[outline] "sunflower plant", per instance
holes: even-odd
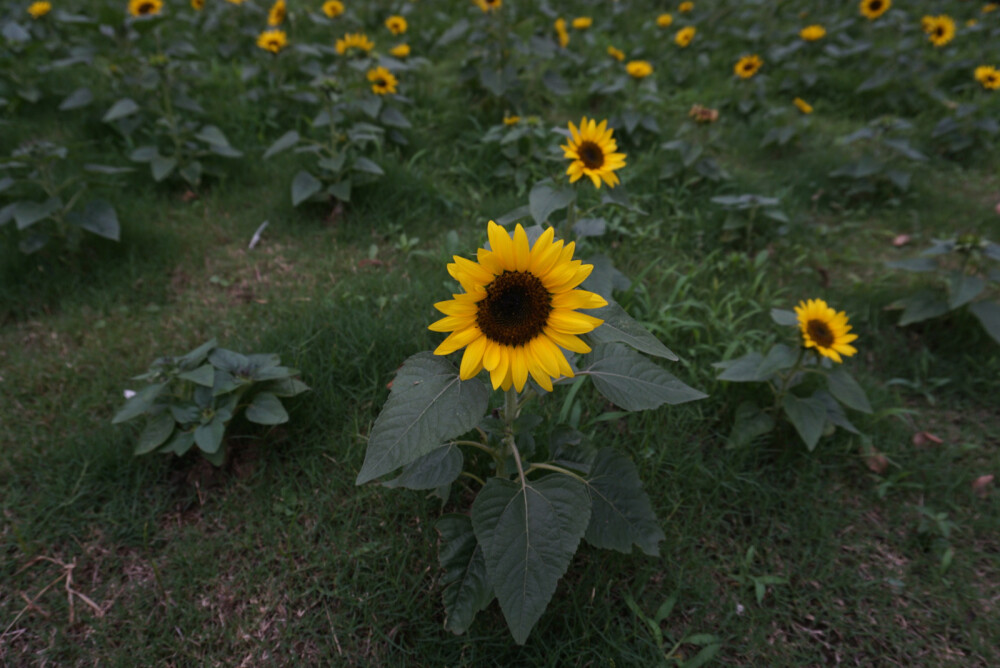
[[[634,547],[656,556],[664,536],[633,461],[597,440],[599,417],[587,422],[578,396],[588,377],[604,400],[627,412],[702,399],[706,395],[684,384],[649,358],[679,359],[610,298],[610,282],[591,265],[574,258],[575,244],[555,239],[554,228],[516,226],[513,233],[490,221],[487,246],[478,249],[474,260],[456,256],[447,270],[460,286],[451,299],[434,305],[445,316],[430,325],[432,331],[448,334],[435,350],[410,356],[396,374],[389,398],[369,433],[366,455],[356,483],[363,484],[398,471],[384,486],[433,491],[449,504],[473,499],[470,510],[446,514],[436,522],[441,536],[439,556],[444,575],[445,628],[460,634],[469,628],[478,612],[497,599],[515,641],[522,645],[545,610],[580,543],[631,553]]]
[[[743,401],[737,408],[729,440],[730,447],[742,447],[775,430],[780,417],[787,419],[810,452],[814,450],[821,438],[831,434],[839,427],[851,433],[861,434],[846,416],[845,407],[870,414],[872,409],[866,394],[858,382],[842,366],[845,357],[853,356],[858,350],[851,344],[857,339],[845,313],[836,311],[820,298],[799,302],[793,311],[773,309],[770,315],[777,324],[796,328],[799,332],[797,346],[778,342],[765,353],[754,351],[738,358],[717,363],[715,367],[721,370],[718,380],[739,383],[755,383],[767,385],[774,400],[763,404],[759,399]]]
[[[909,136],[913,129],[913,124],[902,119],[890,118],[879,118],[858,130],[840,138],[837,143],[846,146],[860,145],[862,149],[860,155],[831,171],[829,176],[846,185],[846,195],[851,196],[876,194],[880,188],[888,187],[905,193],[909,188],[913,173],[904,166],[907,162],[927,162],[929,158],[910,143]]]

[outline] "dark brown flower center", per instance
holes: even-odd
[[[828,324],[820,320],[808,320],[806,327],[807,332],[812,340],[818,345],[825,348],[830,348],[834,342],[834,336]]]
[[[882,0],[872,0],[869,4],[869,9],[874,12],[879,11],[882,7]]]
[[[525,344],[542,333],[552,309],[551,296],[538,277],[529,272],[505,271],[486,287],[487,297],[478,303],[476,323],[488,340],[507,345],[516,346]]]
[[[604,153],[600,146],[590,140],[581,142],[577,151],[580,159],[583,163],[585,167],[592,170],[601,168],[604,165],[605,159]]]
[[[754,68],[754,63],[749,61],[743,64],[743,70],[746,72],[752,71]]]
[[[155,3],[147,2],[139,5],[138,8],[138,12],[141,16],[149,13],[153,11],[155,7]]]
[[[940,38],[944,36],[945,32],[944,27],[939,25],[940,26],[935,27],[933,33],[935,37]]]
[[[383,88],[387,87],[387,83],[385,79],[381,78],[379,78],[374,81],[374,84],[376,87]]]

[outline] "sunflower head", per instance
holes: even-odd
[[[163,3],[162,0],[129,0],[128,10],[131,16],[135,17],[154,16],[159,14],[162,10]]]
[[[801,39],[805,41],[817,41],[825,37],[826,31],[824,27],[820,25],[811,25],[803,28],[799,34]]]
[[[807,102],[801,98],[797,97],[793,99],[793,103],[800,112],[807,115],[813,113],[813,107]]]
[[[888,11],[892,4],[891,0],[861,0],[859,7],[861,14],[870,20],[875,20]]]
[[[690,1],[680,2],[680,4],[678,7],[678,11],[682,13],[688,13],[694,10],[694,3]]]
[[[274,54],[278,53],[286,47],[288,43],[286,33],[281,30],[270,29],[264,31],[258,36],[257,43],[258,47]]]
[[[852,356],[858,351],[849,344],[858,338],[856,334],[850,334],[851,328],[845,312],[836,312],[821,299],[811,299],[806,302],[802,300],[795,309],[805,348],[812,348],[820,355],[828,358],[838,363],[842,362],[841,356]]]
[[[431,331],[451,333],[434,351],[437,355],[447,355],[465,347],[459,376],[466,381],[486,369],[494,389],[522,391],[529,375],[546,391],[553,390],[552,379],[574,376],[563,350],[581,353],[590,352],[590,347],[578,336],[594,329],[604,321],[578,311],[604,307],[608,302],[596,293],[576,289],[590,274],[594,267],[573,259],[575,244],[554,240],[554,229],[548,228],[531,246],[524,228],[519,224],[512,235],[491,220],[488,227],[489,249],[479,248],[476,262],[457,256],[447,270],[462,286],[464,293],[452,295],[455,299],[434,304],[446,317],[430,325]]]
[[[37,1],[28,6],[27,12],[32,18],[36,20],[47,14],[51,11],[52,7],[51,3],[46,1]]]
[[[363,33],[348,33],[335,41],[335,50],[340,55],[344,55],[355,50],[366,54],[374,48],[374,43]]]
[[[521,117],[518,115],[510,115],[504,114],[503,121],[504,125],[509,126],[518,124],[521,120]]]
[[[479,7],[482,12],[487,13],[493,12],[499,10],[502,6],[504,0],[472,0]]]
[[[625,166],[625,154],[619,153],[616,141],[612,138],[613,130],[608,128],[606,119],[597,124],[594,119],[582,118],[579,129],[571,122],[568,127],[571,135],[569,142],[561,147],[564,151],[564,157],[572,161],[566,171],[572,184],[584,176],[589,177],[595,188],[600,188],[602,181],[612,188],[620,182],[618,176],[613,172]]]
[[[607,48],[607,54],[612,58],[620,62],[624,61],[625,57],[626,57],[624,52],[617,48],[609,45]]]
[[[408,27],[407,20],[403,17],[398,15],[394,15],[385,20],[385,25],[393,35],[399,35],[405,33]]]
[[[272,27],[276,27],[282,24],[286,18],[287,10],[285,0],[276,0],[269,11],[267,22],[268,26]]]
[[[674,40],[678,47],[684,48],[688,47],[694,39],[696,32],[696,27],[690,26],[682,29],[677,32],[674,39]]]
[[[632,77],[636,79],[641,79],[646,77],[653,73],[653,66],[648,61],[642,60],[637,60],[626,63],[626,72]]]
[[[557,34],[557,39],[560,47],[564,48],[568,45],[570,40],[567,28],[567,23],[565,19],[560,17],[555,20],[554,24],[554,28]]]
[[[193,9],[197,11],[200,11],[204,9],[205,0],[191,0],[190,4]]]
[[[593,23],[592,17],[586,16],[574,18],[571,24],[575,30],[585,30],[591,27]]]
[[[411,54],[411,49],[409,45],[405,43],[402,43],[390,49],[389,54],[397,58],[405,59]]]
[[[763,64],[763,60],[758,55],[754,54],[755,55],[745,56],[738,61],[734,67],[734,73],[741,78],[748,79],[754,76],[759,70]]]
[[[378,95],[395,94],[397,91],[397,86],[398,80],[389,70],[384,67],[379,66],[367,72],[367,78],[371,83],[372,91]]]
[[[329,18],[336,18],[345,12],[345,6],[341,0],[326,0],[322,6],[323,13]]]
[[[658,15],[656,21],[656,25],[661,28],[666,28],[673,24],[673,16],[669,13],[663,13]]]
[[[954,20],[945,14],[932,18],[930,23],[925,28],[929,39],[934,46],[939,47],[943,46],[950,42],[954,37],[956,33],[956,26]]]
[[[974,74],[975,79],[987,90],[995,90],[1000,89],[1000,70],[992,66],[983,65],[976,68]]]

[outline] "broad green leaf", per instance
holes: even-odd
[[[584,484],[567,476],[554,474],[535,481],[527,480],[524,484],[494,477],[489,479],[472,505],[472,521],[477,539],[483,550],[488,575],[515,641],[523,645],[532,628],[544,612],[560,579],[565,572],[590,521],[590,499]]]
[[[138,147],[129,155],[129,159],[135,162],[149,162],[160,156],[157,146],[147,145],[145,146]]]
[[[211,125],[204,125],[194,137],[210,145],[227,147],[231,145],[223,132],[217,126]]]
[[[714,363],[713,367],[724,370],[717,379],[734,382],[759,382],[767,379],[760,377],[758,372],[764,359],[762,354],[755,351],[735,359]]]
[[[199,425],[194,432],[194,440],[198,447],[206,454],[211,454],[219,452],[226,427],[223,414],[219,413],[207,424]]]
[[[941,316],[949,311],[948,303],[929,292],[922,292],[898,302],[905,307],[899,321],[900,327]]]
[[[83,167],[85,171],[98,174],[111,175],[130,173],[134,171],[134,169],[130,167],[120,167],[90,163],[86,163]]]
[[[206,387],[212,387],[214,383],[214,369],[211,364],[206,364],[194,369],[177,374],[179,378],[187,380]]]
[[[798,357],[798,351],[789,347],[784,344],[778,343],[771,348],[761,362],[757,370],[757,377],[763,379],[768,379],[777,372],[792,368],[795,364]]]
[[[434,525],[441,534],[441,542],[439,550],[439,563],[445,572],[440,582],[444,588],[442,593],[446,616],[444,628],[456,634],[461,634],[468,630],[477,613],[487,607],[494,597],[493,589],[488,580],[483,552],[476,539],[471,520],[467,515],[449,514],[441,517]]]
[[[826,423],[827,409],[822,400],[815,397],[800,398],[792,394],[786,394],[782,403],[782,407],[785,413],[806,445],[809,451],[813,450],[822,434]]]
[[[575,189],[568,186],[556,188],[548,181],[535,183],[529,195],[529,210],[536,223],[540,225],[547,221],[552,213],[567,207],[576,197]]]
[[[607,221],[603,218],[584,218],[577,221],[573,226],[573,231],[578,238],[593,237],[601,236],[606,232],[607,226]]]
[[[922,273],[937,270],[937,261],[931,257],[915,257],[901,260],[887,262],[886,266],[892,268],[913,272],[917,272]]]
[[[631,285],[630,280],[614,266],[612,260],[603,255],[594,255],[584,262],[593,266],[592,274],[582,283],[582,288],[597,293],[610,302],[612,301],[612,294],[614,290],[627,290]]]
[[[134,451],[135,455],[145,454],[152,451],[167,441],[167,440],[174,431],[175,423],[172,413],[168,411],[163,411],[158,415],[150,419],[141,433]]]
[[[282,424],[288,421],[289,417],[280,400],[275,395],[265,392],[260,392],[254,396],[246,411],[246,418],[250,421],[258,424],[267,425],[273,425]]]
[[[201,417],[201,410],[196,404],[170,404],[169,410],[175,421],[180,425],[189,425],[200,421]]]
[[[292,397],[310,390],[309,386],[296,378],[286,378],[274,381],[265,384],[262,388],[279,397]]]
[[[115,241],[120,241],[120,225],[115,210],[110,203],[102,199],[97,199],[89,202],[79,211],[71,212],[67,217],[67,221],[99,236]]]
[[[218,345],[217,340],[213,338],[193,350],[178,358],[177,363],[182,369],[192,369],[200,365],[207,357],[210,352]]]
[[[383,483],[386,487],[401,487],[416,490],[431,490],[450,484],[460,475],[464,460],[463,456],[458,446],[454,445],[448,445],[436,449],[405,466],[398,477]]]
[[[970,302],[982,292],[986,286],[986,282],[977,276],[965,274],[960,272],[953,272],[949,277],[949,299],[948,303],[949,309],[956,309]]]
[[[384,175],[384,171],[380,166],[370,159],[363,157],[357,157],[352,166],[353,170],[379,175]]]
[[[52,197],[43,202],[23,201],[16,202],[12,211],[15,222],[18,229],[22,230],[48,217],[61,209],[63,203],[61,199],[57,197]]]
[[[92,103],[94,99],[94,97],[90,89],[86,87],[82,87],[75,90],[66,97],[59,105],[59,110],[63,111],[76,109],[84,107]]]
[[[474,428],[487,410],[490,393],[487,387],[478,377],[462,382],[453,364],[443,357],[424,352],[410,357],[396,375],[390,395],[370,433],[364,463],[356,481],[359,485],[391,472],[438,448],[445,442]]]
[[[172,157],[166,157],[158,155],[149,161],[152,176],[156,182],[164,181],[173,172],[177,165],[177,160]]]
[[[105,122],[111,122],[133,114],[140,110],[139,105],[133,100],[129,98],[124,98],[117,101],[107,110],[102,119]]]
[[[587,487],[591,500],[591,517],[585,536],[587,541],[597,547],[631,553],[635,543],[646,555],[659,556],[658,543],[665,538],[633,462],[623,455],[609,448],[603,448],[597,454],[587,480]]]
[[[10,177],[4,177],[0,179],[0,193],[4,192],[15,184],[15,180]],[[7,221],[0,221],[0,225],[1,223]],[[11,210],[11,216],[12,214],[12,208]]]
[[[199,160],[194,160],[187,163],[178,169],[179,174],[190,186],[197,186],[200,182],[203,171],[202,165]],[[217,147],[212,147],[213,153]]]
[[[128,421],[137,417],[148,411],[152,406],[154,401],[157,397],[162,389],[166,387],[167,383],[156,383],[145,387],[137,392],[134,396],[127,400],[124,406],[115,416],[112,421],[112,424],[118,424]]]
[[[682,664],[682,668],[699,668],[708,663],[717,656],[721,648],[721,643],[715,643],[707,644],[693,657]]]
[[[827,411],[826,418],[828,422],[836,427],[840,427],[854,434],[860,434],[860,431],[848,420],[840,403],[830,394],[824,390],[817,390],[812,396],[819,399],[824,403]]]
[[[383,110],[380,116],[381,122],[385,125],[392,127],[403,128],[410,128],[412,125],[402,112],[395,108],[387,105]]]
[[[222,348],[214,348],[208,356],[209,362],[218,369],[234,372],[249,370],[252,364],[248,357],[239,353]]]
[[[704,398],[708,395],[688,386],[640,354],[618,344],[601,344],[590,354],[586,356],[586,364],[579,374],[590,376],[599,392],[611,402],[627,410],[642,410],[656,408],[665,403],[674,405]]]
[[[838,401],[851,408],[869,414],[873,412],[865,392],[853,377],[844,368],[840,367],[827,374],[827,382],[830,392]]]
[[[979,321],[991,338],[1000,344],[1000,304],[987,301],[979,301],[970,305],[969,309],[972,313]]]
[[[662,344],[659,340],[615,302],[609,300],[608,306],[588,312],[593,316],[605,320],[602,324],[585,336],[589,341],[595,344],[616,342],[623,343],[641,352],[673,361],[680,359]]]
[[[333,184],[328,187],[327,191],[330,195],[343,202],[349,202],[351,197],[352,184],[350,180],[348,179]]]
[[[322,183],[307,171],[303,170],[297,173],[292,181],[291,192],[293,206],[297,206],[314,195],[322,189]]]
[[[161,449],[161,453],[173,453],[179,456],[185,454],[194,444],[194,436],[193,432],[176,431],[173,438]]]
[[[738,406],[734,416],[734,423],[728,441],[729,447],[742,447],[750,444],[759,437],[769,433],[773,430],[775,425],[773,417],[768,413],[763,412],[754,402],[746,401]]]
[[[290,130],[284,134],[279,138],[267,149],[263,155],[263,159],[267,159],[276,154],[292,147],[299,142],[300,136],[298,132],[294,130]]]
[[[794,311],[774,308],[770,312],[771,318],[776,324],[784,326],[798,326],[798,317]]]

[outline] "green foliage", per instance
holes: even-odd
[[[155,452],[183,455],[194,446],[217,467],[225,461],[227,452],[224,439],[227,426],[242,410],[248,422],[270,426],[286,423],[290,419],[280,399],[295,396],[310,389],[297,379],[298,371],[281,365],[278,356],[271,354],[244,355],[218,347],[214,339],[182,356],[158,358],[146,373],[134,378],[150,383],[130,396],[113,420],[114,425],[146,418],[133,453],[140,455]]]

